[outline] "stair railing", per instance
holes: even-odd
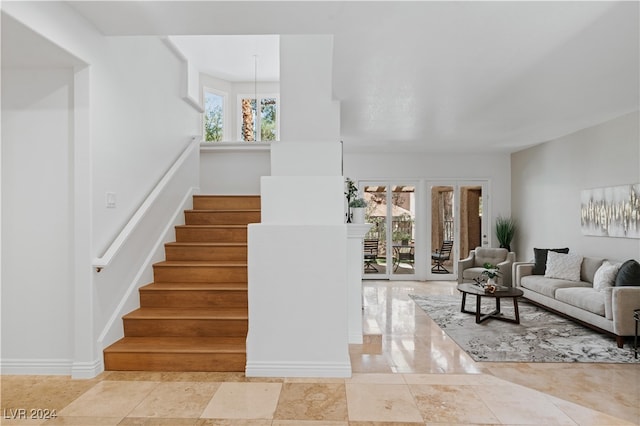
[[[193,149],[200,146],[195,136],[193,137],[170,167],[162,176],[156,184],[153,189],[143,201],[133,215],[115,238],[101,256],[93,259],[92,264],[98,274],[104,268],[108,266],[146,214],[167,185],[180,168]]]

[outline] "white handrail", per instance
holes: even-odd
[[[180,155],[158,182],[114,240],[112,242],[102,256],[94,258],[91,265],[96,268],[96,272],[100,272],[102,269],[110,264],[113,258],[119,251],[135,228],[136,228],[165,187],[168,184],[190,154],[192,150],[200,145],[194,138],[187,145]]]

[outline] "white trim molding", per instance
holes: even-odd
[[[345,363],[320,363],[278,362],[247,362],[245,373],[247,377],[319,377],[342,378],[349,378],[352,374],[351,366],[349,362]]]
[[[71,375],[73,362],[71,359],[4,359],[0,361],[0,368],[3,375]]]

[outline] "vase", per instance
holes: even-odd
[[[487,281],[487,286],[496,286],[497,284],[495,280],[495,278],[488,278]]]
[[[352,223],[360,224],[364,224],[365,222],[365,208],[357,208],[351,207],[352,213]]]

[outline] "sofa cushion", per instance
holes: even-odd
[[[553,251],[559,253],[569,253],[569,248],[547,249],[534,248],[534,260],[533,275],[543,275],[545,274],[548,251]]]
[[[572,288],[559,288],[556,292],[556,300],[561,301],[568,304],[602,316],[605,316],[605,295],[601,292],[597,291],[592,288],[582,287],[574,287]]]
[[[581,276],[580,280],[593,283],[595,274],[604,261],[604,259],[602,258],[588,257],[584,257],[583,260],[581,270]]]
[[[591,283],[579,281],[572,281],[550,278],[545,278],[544,276],[536,275],[530,275],[528,276],[522,276],[520,283],[521,287],[525,288],[548,297],[555,298],[556,291],[561,288],[580,287],[585,287],[592,288]]]
[[[640,265],[636,260],[630,259],[623,263],[620,268],[616,277],[615,286],[640,286]]]
[[[593,284],[593,288],[598,291],[602,292],[605,288],[614,286],[616,277],[619,269],[621,265],[620,263],[612,263],[608,261],[602,262],[602,264],[594,274]]]
[[[583,260],[582,256],[574,254],[566,254],[550,251],[548,255],[545,274],[544,277],[562,279],[573,281],[580,281],[580,277],[582,261]]]

